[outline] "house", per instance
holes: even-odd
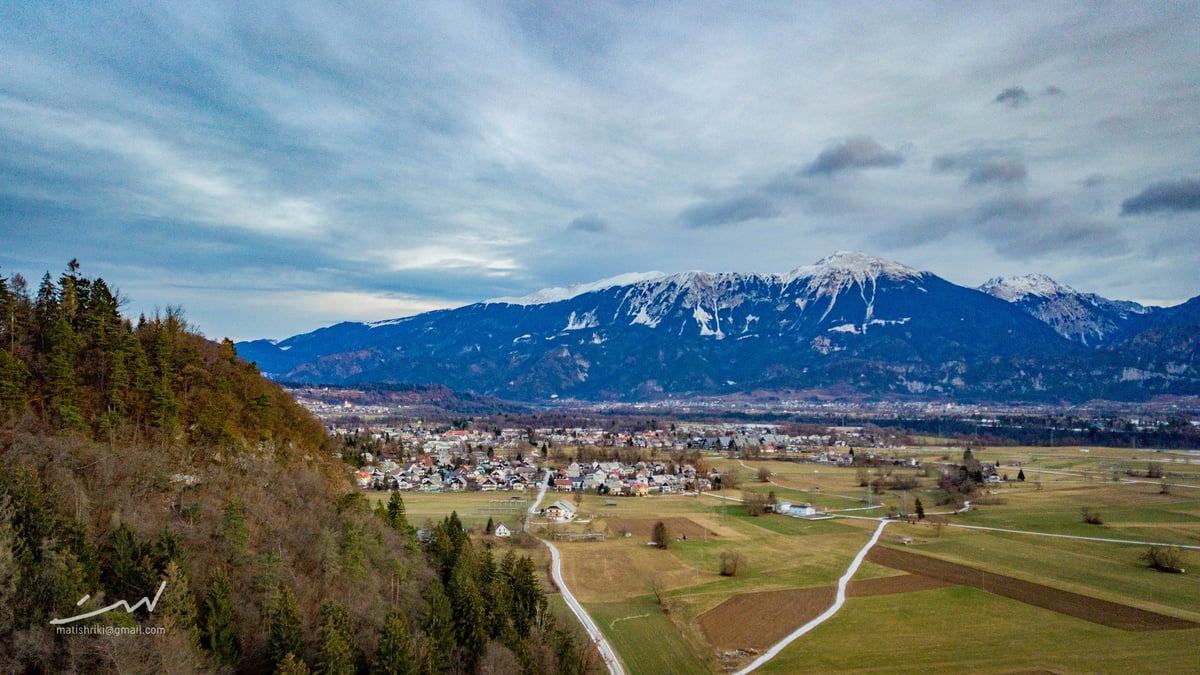
[[[812,517],[816,515],[816,509],[809,504],[805,504],[798,506],[793,505],[787,512],[788,514],[794,517]]]
[[[510,529],[503,523],[500,523],[494,527],[493,534],[497,537],[510,537],[512,533]]]
[[[556,502],[547,507],[544,511],[545,516],[549,519],[561,522],[566,522],[574,519],[577,513],[577,507],[572,503],[564,499]]]

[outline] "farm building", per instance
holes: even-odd
[[[574,519],[577,513],[577,509],[574,504],[564,499],[556,502],[547,507],[544,511],[545,516],[549,519],[564,522],[569,521]]]

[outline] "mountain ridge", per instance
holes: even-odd
[[[688,394],[726,394],[748,389],[839,390],[866,396],[910,396],[1045,400],[1084,400],[1096,396],[1136,398],[1195,389],[1198,379],[1187,359],[1158,363],[1150,376],[1126,377],[1139,360],[1125,344],[1152,313],[1125,312],[1128,322],[1105,327],[1103,345],[1078,339],[1036,312],[1039,307],[952,283],[932,273],[862,253],[839,252],[785,274],[688,272],[661,276],[642,274],[619,277],[507,301],[500,299],[373,324],[342,323],[278,342],[240,343],[242,354],[277,379],[309,383],[414,382],[443,384],[461,390],[519,400],[541,400],[557,397],[636,400]],[[1122,306],[1097,296],[1090,307]]]

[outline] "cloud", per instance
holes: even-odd
[[[782,212],[775,203],[766,197],[758,194],[751,194],[697,204],[686,209],[680,214],[679,219],[687,228],[699,228],[734,224],[757,219],[767,219],[778,215]]]
[[[1027,169],[1021,161],[994,151],[983,150],[954,154],[941,155],[934,158],[932,165],[936,172],[967,172],[966,183],[971,185],[1000,184],[1009,184],[1023,182],[1027,175]]]
[[[1004,184],[1020,182],[1026,178],[1027,172],[1026,168],[1020,161],[1008,158],[994,158],[973,169],[968,176],[967,180],[969,184],[977,185],[991,183],[999,183]]]
[[[576,218],[567,225],[568,230],[592,233],[600,233],[608,231],[609,227],[609,223],[594,213],[584,215]]]
[[[1153,213],[1162,211],[1179,212],[1200,210],[1200,180],[1182,179],[1183,180],[1161,182],[1150,185],[1140,193],[1123,201],[1121,211],[1122,216]]]
[[[1060,88],[1056,86],[1050,86],[1043,90],[1042,95],[1051,96],[1060,96],[1065,95],[1065,92]]]
[[[1031,97],[1023,87],[1017,86],[1013,86],[1005,89],[993,99],[993,102],[1005,105],[1011,108],[1017,108],[1031,101]]]
[[[872,138],[864,136],[850,138],[838,145],[826,149],[808,166],[807,173],[811,175],[832,175],[844,170],[866,168],[899,166],[904,160],[903,156],[896,152],[887,150]]]
[[[1007,197],[982,203],[976,210],[974,221],[975,231],[1000,254],[1013,259],[1021,259],[1042,256],[1056,251],[1085,252],[1090,254],[1118,252],[1121,248],[1120,232],[1111,224],[1074,216],[1062,203],[1050,198]]]

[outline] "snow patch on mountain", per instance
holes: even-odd
[[[563,331],[568,331],[581,330],[600,327],[597,319],[595,310],[591,310],[578,317],[575,311],[571,312],[567,325]]]

